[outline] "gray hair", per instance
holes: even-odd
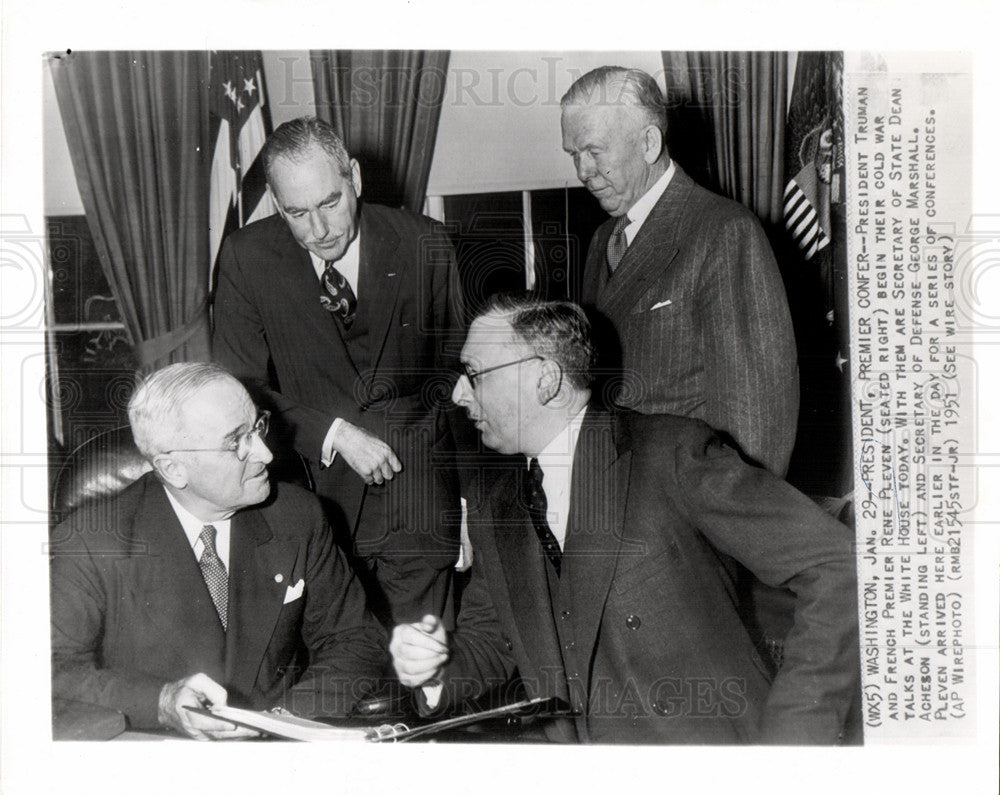
[[[501,315],[507,319],[516,335],[541,356],[559,363],[571,385],[578,389],[587,389],[592,381],[596,355],[591,336],[591,326],[583,310],[576,304],[569,301],[547,301],[530,292],[494,294],[488,298],[478,317],[490,314]]]
[[[229,381],[240,384],[226,369],[211,363],[193,362],[172,364],[153,372],[140,381],[128,404],[128,415],[136,446],[145,458],[152,460],[157,454],[166,452],[182,431],[182,408],[186,401],[207,385],[220,381]]]
[[[348,179],[351,175],[351,158],[342,140],[331,125],[317,117],[300,117],[281,124],[267,140],[263,149],[263,158],[266,180],[271,185],[273,173],[273,164],[280,157],[295,159],[302,156],[313,146],[317,146],[330,156],[336,164],[341,175]]]
[[[561,99],[561,107],[573,104],[586,104],[594,102],[624,106],[639,109],[647,123],[656,126],[664,136],[667,130],[666,104],[662,92],[653,77],[641,70],[617,66],[601,66],[586,73],[575,81]]]

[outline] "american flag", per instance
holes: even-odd
[[[787,119],[786,152],[786,174],[791,174],[784,195],[784,215],[786,228],[807,261],[829,245],[831,232],[831,202],[839,201],[839,183],[843,168],[843,133],[842,110],[840,105],[842,64],[842,53],[804,52],[799,54]]]
[[[210,281],[214,273],[214,265],[224,237],[230,232],[260,218],[273,214],[274,208],[266,189],[262,158],[258,157],[271,127],[269,115],[265,104],[262,61],[260,51],[228,51],[211,53],[210,76],[210,132],[214,145],[211,175],[209,234],[211,259],[213,266]]]

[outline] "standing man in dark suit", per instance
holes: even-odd
[[[312,467],[316,490],[329,506],[336,527],[346,532],[374,608],[384,621],[412,620],[428,611],[443,611],[457,554],[460,511],[452,439],[444,412],[453,362],[446,351],[452,334],[456,351],[462,334],[462,311],[453,251],[447,237],[424,216],[361,202],[362,184],[359,166],[327,123],[303,117],[279,126],[263,150],[267,181],[278,212],[229,236],[221,251],[215,313],[214,356],[236,375],[259,387],[297,450]]]
[[[384,633],[365,606],[363,589],[334,541],[316,497],[290,484],[270,484],[266,466],[273,459],[263,440],[269,425],[238,381],[214,364],[175,364],[154,373],[138,387],[128,406],[135,442],[154,469],[115,498],[86,505],[54,530],[51,543],[52,696],[99,705],[122,712],[133,729],[169,728],[198,739],[225,739],[246,735],[245,729],[187,711],[184,707],[231,704],[259,710],[282,705],[301,715],[343,715],[372,685],[385,665]]]
[[[769,244],[756,217],[743,206],[699,187],[671,159],[665,145],[666,113],[663,97],[653,78],[640,70],[601,66],[578,79],[561,99],[563,149],[573,157],[577,175],[612,218],[597,230],[589,248],[583,279],[583,305],[614,327],[624,378],[615,400],[620,406],[648,414],[667,413],[695,417],[730,435],[747,456],[781,477],[786,473],[794,442],[799,398],[795,341],[783,284]]]
[[[571,704],[576,717],[547,724],[551,740],[586,742],[773,743],[835,743],[840,739],[859,677],[855,563],[851,533],[792,488],[762,468],[750,466],[701,421],[667,415],[610,414],[588,407],[593,350],[586,318],[575,304],[500,297],[473,322],[460,358],[465,369],[452,398],[467,410],[489,448],[523,456],[513,469],[497,477],[479,516],[469,516],[474,563],[455,632],[448,636],[436,615],[394,628],[389,648],[402,683],[418,689],[426,707],[453,707],[518,673],[530,697],[558,696]],[[757,652],[736,611],[731,580],[717,550],[739,559],[767,583],[787,585],[797,598],[783,666],[775,675]]]

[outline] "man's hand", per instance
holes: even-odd
[[[420,622],[397,625],[393,630],[389,648],[392,657],[394,668],[402,684],[408,687],[418,687],[436,678],[449,657],[445,629],[439,618],[428,614]]]
[[[186,706],[201,707],[226,705],[227,691],[204,673],[198,673],[184,679],[164,685],[159,695],[158,716],[160,723],[197,740],[241,739],[258,736],[258,732],[221,720],[191,712]]]
[[[386,480],[391,480],[397,472],[401,471],[402,465],[392,448],[388,444],[369,432],[344,420],[336,432],[332,444],[334,450],[343,457],[349,466],[368,484],[381,484]]]

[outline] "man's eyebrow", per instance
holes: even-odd
[[[336,201],[343,195],[343,191],[336,189],[319,201],[317,206],[321,206]],[[283,205],[283,210],[287,213],[307,212],[309,208],[294,206],[296,205]]]

